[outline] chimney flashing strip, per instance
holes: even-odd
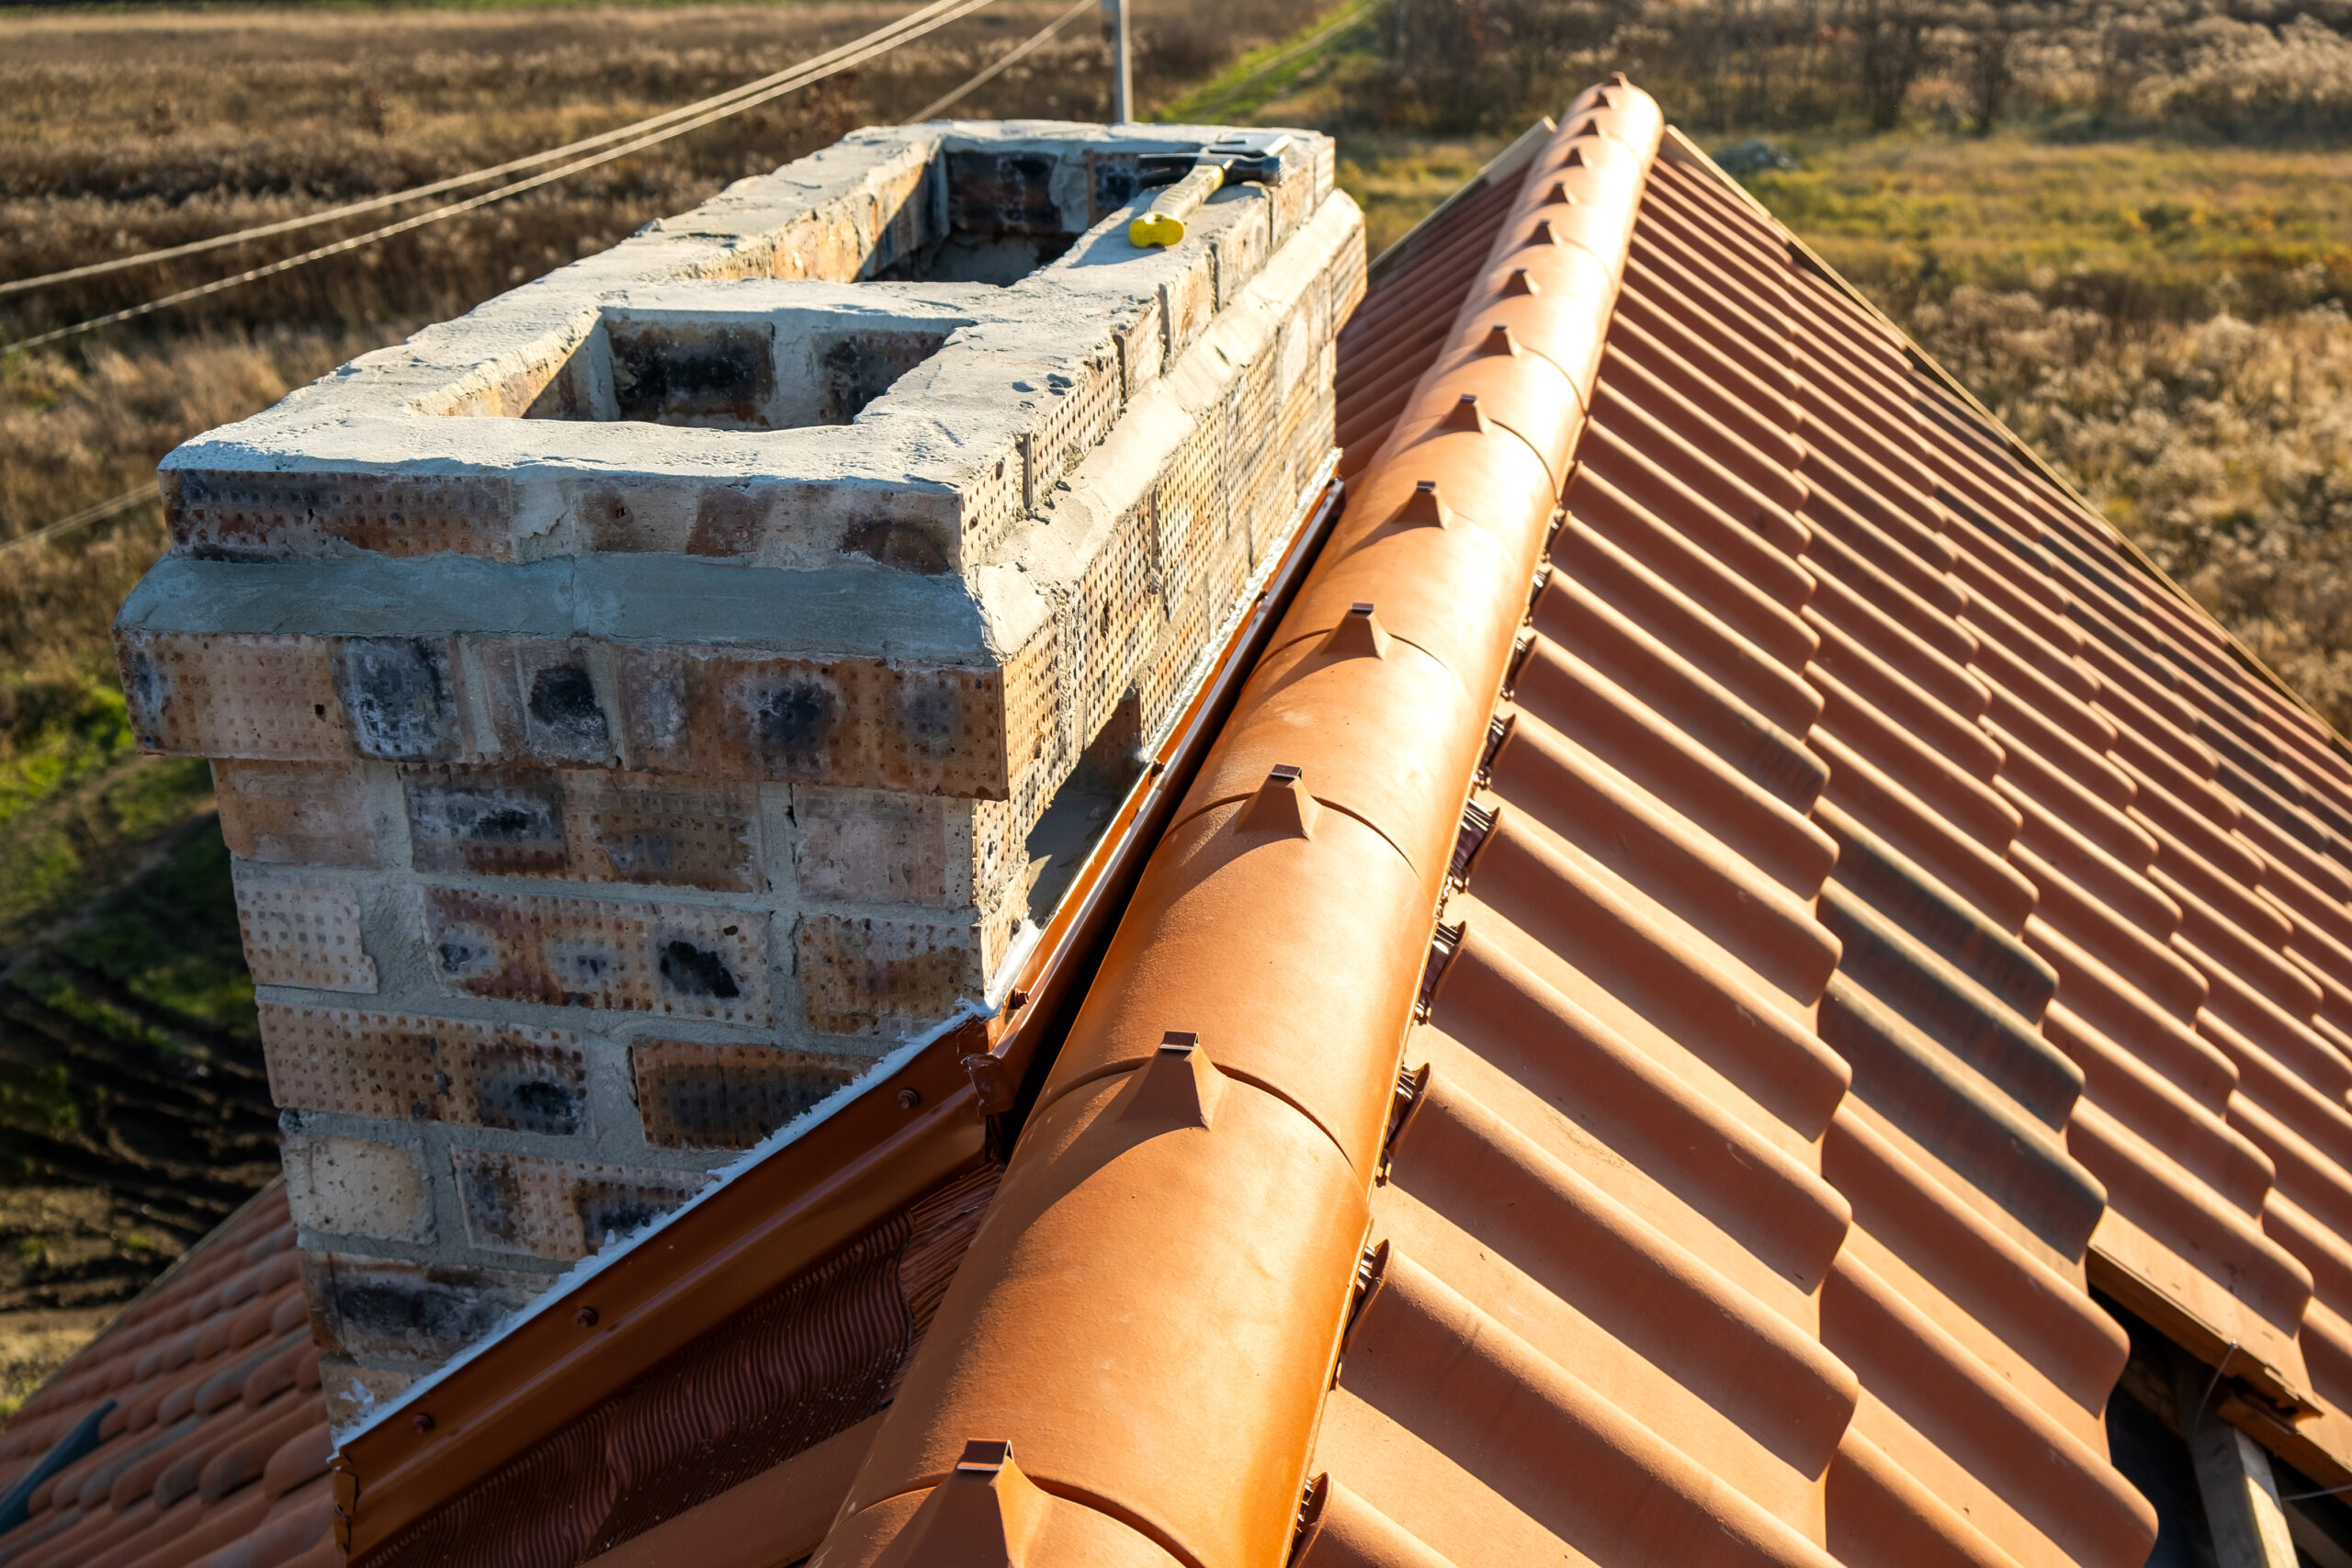
[[[1526,269],[1509,269],[1510,224],[1406,408],[1454,413],[1402,421],[1351,486],[1351,499],[1273,647],[1329,637],[1353,608],[1419,587],[1381,574],[1443,571],[1475,626],[1445,645],[1451,684],[1406,687],[1418,663],[1358,658],[1315,667],[1347,673],[1346,724],[1302,725],[1274,681],[1252,682],[1217,739],[1204,777],[1264,779],[1226,831],[1193,813],[1151,861],[1056,1062],[991,1211],[884,1420],[820,1556],[835,1568],[901,1561],[909,1519],[974,1433],[1014,1441],[1035,1484],[1117,1521],[1146,1520],[1179,1562],[1281,1562],[1292,1547],[1315,1428],[1359,1287],[1370,1197],[1397,1098],[1399,1056],[1432,951],[1432,930],[1474,775],[1490,750],[1490,723],[1559,494],[1514,428],[1572,436],[1589,398],[1598,353],[1547,381],[1480,379],[1498,359],[1479,354],[1502,294],[1517,292],[1512,334],[1597,344],[1610,317],[1663,119],[1646,95],[1613,83],[1605,109],[1588,93],[1521,179],[1521,218],[1556,180],[1573,192],[1581,236],[1611,235],[1584,282],[1537,291]],[[1114,1111],[1165,1068],[1161,1041],[1172,1026],[1196,1032],[1227,1085],[1210,1126],[1145,1139]],[[1416,791],[1435,807],[1374,831],[1334,807],[1306,834],[1252,830],[1280,799],[1295,823],[1308,784],[1323,802],[1401,796],[1382,770],[1433,767],[1453,773],[1453,792]],[[1248,1316],[1219,1311],[1215,1292],[1234,1277],[1269,1281]],[[1212,1471],[1162,1462],[1178,1450],[1220,1455]],[[1026,1568],[1079,1562],[1039,1542]],[[1250,982],[1237,987],[1234,942],[1248,943]],[[1237,1189],[1235,1168],[1265,1175]],[[1204,1408],[1199,1387],[1228,1392]]]
[[[984,1061],[1001,1080],[1017,1086],[1037,1055],[1054,1052],[1074,998],[1084,992],[1146,859],[1159,841],[1340,512],[1336,450],[1326,454],[1293,519],[1198,662],[1183,703],[1151,748],[1150,760],[1050,919],[990,982],[988,1010],[972,1010],[903,1043],[870,1070],[718,1171],[710,1187],[578,1264],[454,1359],[333,1437],[355,1493],[345,1546],[354,1559],[394,1538],[559,1426],[724,1320],[719,1285],[747,1300],[775,1281],[743,1279],[754,1239],[769,1232],[790,1238],[810,1262],[854,1231],[827,1201],[840,1185],[899,1160],[922,1165],[919,1140],[961,1145],[956,1130],[1009,1108],[981,1103],[971,1064]],[[604,1304],[602,1331],[591,1344],[571,1325],[592,1283]],[[428,1434],[396,1417],[429,1403],[446,1415]],[[890,1107],[907,1086],[922,1095],[916,1126]],[[631,1339],[652,1342],[631,1357],[620,1349]],[[927,1177],[897,1183],[917,1190]]]

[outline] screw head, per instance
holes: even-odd
[[[922,1096],[920,1090],[910,1085],[899,1090],[897,1097],[899,1105],[904,1110],[910,1111],[917,1109],[922,1102]]]
[[[576,1320],[582,1328],[594,1326],[599,1320],[598,1310],[592,1305],[584,1304],[577,1310]]]
[[[420,1433],[427,1433],[434,1429],[435,1420],[429,1412],[420,1411],[415,1414],[413,1423],[415,1430]]]

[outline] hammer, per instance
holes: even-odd
[[[1167,186],[1147,211],[1130,222],[1129,242],[1139,248],[1173,245],[1183,239],[1191,215],[1224,185],[1237,183],[1279,184],[1288,174],[1281,155],[1292,139],[1283,135],[1259,146],[1241,137],[1226,137],[1197,152],[1144,154],[1138,157],[1139,186]]]

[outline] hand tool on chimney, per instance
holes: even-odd
[[[1133,220],[1128,228],[1129,242],[1139,248],[1174,245],[1184,237],[1191,216],[1219,188],[1235,183],[1279,184],[1288,174],[1282,156],[1292,139],[1284,135],[1269,141],[1236,138],[1222,139],[1197,152],[1145,154],[1138,157],[1139,186],[1167,186],[1147,211]]]

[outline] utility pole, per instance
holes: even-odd
[[[1132,108],[1128,0],[1102,0],[1102,8],[1110,22],[1113,35],[1112,62],[1112,119],[1114,123],[1129,123],[1132,118]]]

